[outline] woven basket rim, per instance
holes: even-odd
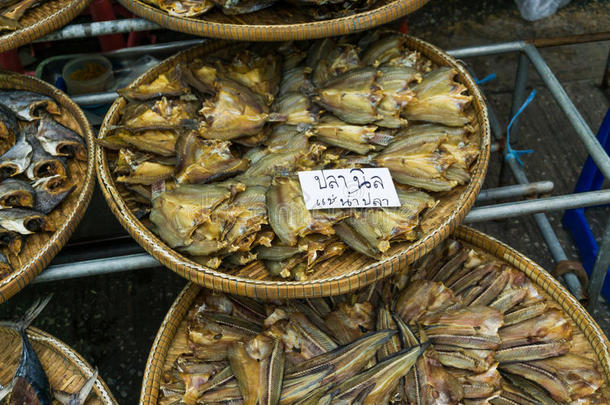
[[[219,39],[257,41],[281,41],[315,39],[348,34],[368,29],[394,21],[424,6],[430,0],[393,0],[389,3],[376,8],[344,17],[304,23],[284,24],[234,24],[214,22],[205,19],[173,16],[162,10],[139,0],[118,0],[122,5],[135,14],[169,29],[195,35]]]
[[[0,36],[0,52],[5,52],[30,43],[62,27],[72,20],[77,16],[90,4],[92,0],[60,0],[67,5],[62,7],[58,7],[58,9],[44,18],[35,23],[9,33]]]
[[[77,352],[64,342],[54,336],[35,327],[28,327],[26,332],[31,341],[38,342],[51,348],[70,362],[74,367],[78,369],[85,378],[89,378],[94,373],[94,368]],[[102,399],[104,404],[114,405],[118,403],[101,376],[98,376],[95,385],[98,397]]]
[[[100,187],[113,213],[134,239],[150,254],[162,264],[189,280],[205,287],[226,292],[260,298],[297,298],[343,294],[391,274],[403,262],[416,260],[447,237],[463,219],[472,206],[482,184],[488,164],[490,151],[490,130],[484,98],[474,81],[463,66],[450,56],[436,47],[414,37],[404,35],[410,40],[409,47],[427,50],[421,54],[434,53],[447,61],[455,68],[464,80],[474,103],[478,103],[480,110],[480,129],[481,137],[480,154],[473,170],[472,180],[457,199],[457,209],[453,211],[431,232],[414,242],[406,249],[388,258],[350,272],[326,278],[301,281],[257,280],[227,274],[198,264],[173,250],[137,220],[120,197],[113,178],[110,172],[104,148],[96,148],[96,168]],[[167,59],[139,77],[129,87],[134,87],[182,60],[206,51],[219,49],[229,42],[218,41],[187,49]],[[125,101],[124,97],[118,97],[109,110],[98,134],[98,138],[103,138],[110,129],[119,110]],[[324,292],[324,287],[336,291],[330,294]]]
[[[6,71],[0,71],[0,77],[6,77],[16,89],[28,90],[44,94],[52,98],[72,115],[82,132],[84,140],[87,145],[87,166],[81,190],[75,203],[64,217],[64,221],[58,226],[56,230],[49,238],[35,256],[28,258],[22,266],[14,271],[7,277],[0,280],[0,303],[4,302],[22,289],[44,269],[67,242],[85,213],[91,199],[95,182],[95,144],[94,135],[89,122],[82,111],[66,94],[47,83],[36,78]]]
[[[566,291],[564,287],[539,265],[530,259],[504,243],[488,235],[467,226],[461,225],[451,236],[467,242],[495,257],[506,262],[521,271],[560,305],[562,309],[582,331],[593,349],[602,367],[607,385],[610,383],[610,356],[608,348],[610,343],[599,326],[576,299]],[[148,357],[144,373],[139,405],[156,405],[158,396],[163,368],[167,354],[179,326],[195,298],[203,287],[189,282],[178,295],[166,315],[156,335]]]

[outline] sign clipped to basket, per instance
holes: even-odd
[[[346,169],[302,171],[298,172],[299,179],[305,204],[308,210],[340,208],[400,207],[401,205],[390,173],[387,168],[353,168]]]

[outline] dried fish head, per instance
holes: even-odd
[[[33,208],[34,204],[34,190],[29,184],[23,181],[9,178],[0,183],[0,209],[20,207]]]
[[[499,334],[502,341],[501,348],[508,348],[542,342],[570,340],[572,336],[572,328],[570,323],[559,309],[550,309],[538,316],[500,329]]]
[[[180,65],[177,65],[166,72],[162,73],[149,83],[143,84],[133,88],[127,88],[118,90],[119,94],[132,100],[148,100],[158,98],[164,96],[179,96],[189,92],[188,86],[184,83],[183,72],[186,68]],[[174,1],[173,4],[178,4],[184,8],[188,8],[188,2],[180,1]],[[185,10],[184,14],[189,14],[189,10]],[[204,0],[199,4],[205,4]],[[165,4],[170,3],[167,0]]]
[[[143,154],[138,152],[134,152],[128,149],[120,149],[115,168],[115,173],[119,174],[117,181],[123,183],[132,184],[151,185],[171,178],[174,173],[174,166],[172,161],[166,161],[148,154]]]
[[[356,340],[368,332],[375,330],[375,314],[373,306],[370,302],[364,302],[351,305],[344,303],[339,304],[337,308],[326,316],[324,320],[326,326],[332,333],[339,343],[344,345]]]
[[[454,295],[453,291],[449,289],[442,283],[423,280],[416,280],[408,285],[400,294],[396,303],[395,312],[407,323],[412,323],[420,321],[425,316],[446,311],[447,309],[459,307],[461,303],[460,299]]]
[[[203,183],[223,177],[229,177],[246,169],[249,163],[247,159],[241,159],[235,156],[230,148],[231,144],[229,141],[209,140],[201,140],[196,133],[193,131],[180,137],[176,147],[177,151],[178,162],[176,169],[175,177],[178,183]]]
[[[196,103],[190,100],[174,99],[170,99],[163,97],[151,103],[131,103],[126,106],[122,119],[122,126],[132,131],[161,130],[167,130],[185,128],[190,128],[194,126],[192,118],[195,116]]]
[[[31,161],[25,172],[26,176],[31,180],[37,180],[43,178],[57,175],[63,178],[68,177],[68,169],[66,165],[65,158],[53,156],[47,152],[39,141],[36,135],[36,126],[30,124],[22,129],[25,138],[31,147],[32,149]]]
[[[218,91],[214,100],[206,100],[200,113],[205,119],[199,129],[199,133],[203,138],[210,139],[228,140],[248,135],[257,135],[269,119],[268,109],[261,97],[248,88],[232,80],[219,80]]]
[[[26,139],[25,132],[21,131],[18,136],[16,143],[5,153],[0,158],[0,179],[14,176],[23,173],[30,165],[33,152],[32,146],[28,142]]]
[[[383,93],[377,84],[377,80],[380,74],[376,69],[369,67],[363,67],[350,70],[333,78],[326,82],[321,84],[316,90],[314,101],[344,121],[353,124],[366,124],[373,123],[383,117],[377,113],[377,106],[383,98]]]
[[[0,210],[0,226],[6,230],[16,232],[25,235],[40,232],[51,232],[55,230],[55,226],[52,224],[47,216],[41,213],[32,210],[19,208],[10,208],[6,209]]]
[[[210,220],[211,212],[223,202],[233,197],[237,190],[224,184],[215,184],[211,185],[182,185],[173,190],[163,193],[153,201],[153,205],[151,210],[150,219],[155,226],[158,233],[164,241],[172,247],[189,246],[193,241],[192,236],[196,229]]]
[[[376,149],[375,144],[377,125],[367,125],[363,126],[359,125],[348,124],[337,118],[331,115],[324,115],[317,124],[314,125],[313,130],[316,138],[324,143],[346,149],[364,155]]]
[[[116,134],[98,141],[104,146],[108,147],[107,142],[112,142],[119,141],[113,149],[119,149],[131,146],[143,152],[149,152],[168,157],[176,155],[176,145],[179,135],[173,130],[149,130],[141,132],[131,132],[127,130],[119,129]]]
[[[19,119],[26,121],[33,121],[41,118],[45,112],[54,115],[60,115],[61,111],[55,100],[47,96],[29,91],[13,90],[2,90],[0,93],[0,102],[14,112]]]
[[[70,193],[76,189],[76,185],[69,181],[67,181],[59,176],[54,176],[40,179],[34,182],[33,186],[35,193],[35,202],[34,209],[45,214],[48,214],[58,206]]]
[[[264,97],[267,104],[271,104],[278,91],[281,74],[280,67],[281,65],[279,57],[273,53],[269,53],[264,56],[260,56],[253,52],[246,50],[242,50],[233,55],[230,62],[221,64],[221,69],[223,77],[233,80]]]
[[[73,157],[82,161],[87,161],[87,154],[85,142],[80,135],[68,128],[60,124],[48,115],[39,120],[37,131],[35,137],[46,152],[53,156]]]

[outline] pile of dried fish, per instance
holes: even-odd
[[[417,52],[407,49],[405,37],[392,32],[376,31],[360,37],[355,36],[304,43],[252,45],[248,50],[238,46],[217,55],[172,67],[148,83],[120,91],[129,100],[118,123],[99,143],[113,151],[111,166],[124,198],[140,219],[150,214],[148,224],[170,247],[187,254],[208,267],[237,266],[263,260],[271,275],[303,280],[315,265],[345,251],[348,247],[376,259],[385,257],[392,242],[411,241],[420,238],[420,216],[436,207],[438,195],[470,182],[470,171],[479,154],[479,138],[470,125],[472,114],[465,86],[455,81],[455,69],[436,66]],[[359,168],[364,167],[388,167],[397,188],[402,207],[352,210],[307,210],[296,174],[298,170]]]
[[[204,0],[200,1],[190,0],[143,0],[146,2],[168,13],[169,15],[181,17],[197,17],[203,15],[216,6],[226,15],[236,15],[252,13],[269,7],[275,4],[278,0]],[[297,8],[299,12],[314,20],[319,20],[344,17],[359,12],[371,9],[375,4],[376,0],[287,0],[284,5],[289,4]]]
[[[26,11],[42,3],[45,0],[0,0],[0,31],[14,31],[23,27],[22,26],[19,21],[22,18]]]
[[[51,232],[55,230],[55,226],[47,216],[77,187],[70,175],[67,163],[69,159],[86,160],[86,145],[81,136],[69,128],[59,123],[66,120],[59,106],[50,97],[26,91],[5,90],[0,92],[0,247],[5,252],[0,254],[0,280],[8,275],[12,270],[5,254],[17,256],[21,250],[26,236],[38,232]]]
[[[70,393],[51,389],[48,379],[37,355],[33,348],[25,331],[53,297],[49,295],[44,300],[37,299],[19,321],[0,321],[0,327],[8,327],[16,330],[21,338],[21,352],[20,361],[10,383],[5,387],[0,386],[0,404],[15,405],[19,404],[36,405],[52,405],[52,396],[63,405],[84,405],[98,377],[96,370],[77,393]]]
[[[572,324],[555,303],[544,296],[525,274],[454,240],[449,240],[403,272],[356,293],[330,298],[264,302],[203,290],[185,319],[188,347],[164,373],[159,404],[403,404],[492,404],[496,405],[573,404],[607,404],[599,388],[604,384],[599,365],[574,347]]]

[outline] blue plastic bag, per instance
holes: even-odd
[[[555,13],[560,8],[568,4],[571,0],[515,0],[518,7],[523,18],[529,21],[535,21],[549,16]]]

